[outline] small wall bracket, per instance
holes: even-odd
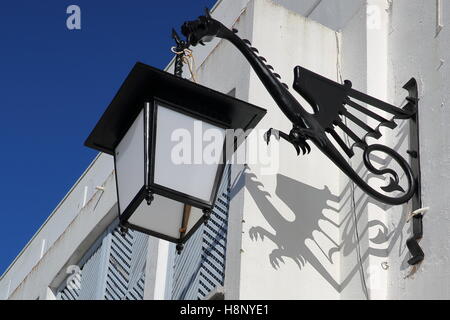
[[[415,110],[414,115],[410,118],[409,125],[409,148],[407,152],[410,157],[410,164],[416,179],[416,190],[412,198],[412,212],[422,208],[421,189],[420,155],[419,130],[418,89],[416,80],[413,78],[405,84],[403,88],[407,90],[409,94],[407,98],[409,105],[409,107]],[[423,214],[417,214],[412,219],[412,227],[413,235],[407,240],[406,244],[412,257],[407,261],[411,265],[415,265],[424,260],[424,253],[418,242],[423,236]]]

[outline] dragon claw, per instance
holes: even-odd
[[[249,235],[252,241],[258,241],[258,236],[260,237],[261,241],[264,241],[264,232],[262,232],[262,228],[260,227],[251,227],[249,231]]]
[[[311,148],[307,142],[305,140],[305,142],[300,144],[301,147],[303,152],[303,155],[308,154],[311,152]]]
[[[308,143],[305,143],[305,147],[306,147],[308,155],[311,151],[311,148]]]
[[[269,260],[271,264],[274,269],[279,269],[280,267],[280,262],[285,263],[285,262],[281,255],[274,251],[269,256]]]
[[[308,128],[299,128],[298,127],[297,132],[301,137],[302,142],[307,146],[308,153],[310,153],[311,149],[309,145],[306,143],[306,139],[310,139],[317,143],[318,145],[322,147],[326,146],[327,142],[327,141],[326,137],[316,130]]]
[[[301,150],[302,155],[309,154],[311,150],[311,148],[307,142],[305,141],[294,141],[290,140],[289,142],[292,144],[297,152],[298,157],[299,156]]]
[[[300,147],[304,155],[304,148],[299,146],[300,145],[294,144],[294,148],[296,149],[297,155],[298,157],[300,154]]]
[[[304,138],[303,137],[296,134],[296,132],[292,132],[288,135],[278,130],[271,128],[264,135],[264,139],[267,144],[271,143],[270,142],[270,139],[272,135],[279,141],[281,137],[282,138],[291,143],[294,147],[296,151],[298,156],[302,153],[302,155],[309,154],[311,150],[311,148]]]

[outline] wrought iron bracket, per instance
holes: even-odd
[[[216,37],[228,40],[242,53],[280,109],[292,123],[292,128],[289,134],[271,128],[265,135],[267,143],[272,135],[285,140],[292,144],[298,153],[310,153],[310,141],[360,188],[367,194],[380,202],[392,205],[404,204],[413,198],[413,208],[420,208],[420,161],[417,108],[418,108],[417,83],[413,78],[403,87],[409,92],[406,105],[402,107],[397,107],[352,88],[352,83],[347,80],[342,84],[331,80],[298,65],[294,70],[294,79],[293,89],[299,93],[313,109],[314,113],[310,114],[290,92],[287,85],[280,81],[280,75],[274,72],[274,68],[267,64],[267,60],[259,55],[259,51],[251,45],[250,41],[240,38],[236,29],[230,30],[218,21],[212,18],[207,8],[205,15],[193,21],[184,22],[182,32],[186,39],[185,44],[188,46],[202,44]],[[393,129],[397,126],[396,120],[410,120],[410,141],[409,152],[411,164],[395,150],[383,144],[368,144],[368,138],[378,139],[382,136],[381,127]],[[354,148],[360,148],[363,152],[362,160],[368,172],[379,177],[389,177],[388,184],[378,190],[368,184],[353,168],[347,160],[355,155]],[[422,234],[421,216],[415,216],[413,224],[414,233],[413,240],[408,240],[408,246],[413,256],[409,264],[414,264],[423,259],[423,253],[416,241]],[[371,155],[375,152],[383,153],[398,163],[407,182],[406,187],[400,184],[400,174],[391,168],[378,169],[374,164]],[[374,127],[369,125],[358,117],[358,112],[379,123]],[[362,136],[358,136],[347,123],[347,119],[366,133]],[[387,113],[388,117],[380,115],[377,110]],[[350,146],[343,140],[354,141]]]

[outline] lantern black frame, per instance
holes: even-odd
[[[241,129],[245,132],[254,128],[267,112],[266,110],[235,98],[138,62],[131,71],[127,78],[85,142],[85,146],[113,155],[115,168],[117,168],[115,150],[139,115],[143,110],[144,114],[144,184],[124,210],[120,209],[117,169],[115,173],[119,215],[121,225],[162,239],[181,244],[187,241],[199,226],[208,219],[215,202],[227,159],[226,150],[231,147],[226,143],[233,143],[232,147],[234,151],[244,139],[236,139],[231,141],[225,136],[222,154],[222,162],[218,166],[211,195],[208,201],[196,198],[182,192],[159,185],[154,182],[154,170],[156,145],[157,111],[159,105],[173,110],[180,113],[224,129]],[[128,223],[129,219],[144,200],[150,205],[153,198],[153,193],[203,210],[204,215],[186,234],[180,233],[180,238],[175,238]]]

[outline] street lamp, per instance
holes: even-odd
[[[265,114],[266,110],[138,62],[132,70],[109,106],[85,142],[86,146],[114,156],[119,213],[121,226],[133,229],[176,243],[181,246],[203,222],[206,222],[214,206],[225,164],[248,132],[255,127]],[[214,161],[204,158],[204,134],[209,133],[209,141],[219,148],[211,154]]]

